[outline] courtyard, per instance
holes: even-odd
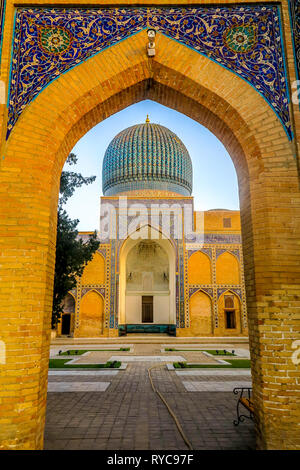
[[[191,342],[166,337],[139,337],[132,335],[132,337],[91,343],[68,339],[59,339],[51,346],[51,358],[57,358],[59,352],[77,349],[94,350],[82,355],[68,357],[73,363],[85,365],[89,364],[104,363],[109,360],[120,359],[122,364],[121,369],[76,369],[71,370],[50,368],[49,373],[45,438],[45,449],[57,449],[70,450],[74,449],[131,450],[189,450],[165,405],[151,387],[148,370],[152,366],[151,374],[155,387],[160,391],[175,414],[185,434],[194,450],[255,450],[254,422],[247,420],[235,426],[237,396],[232,393],[234,387],[251,386],[251,376],[250,369],[223,369],[213,368],[222,359],[206,355],[202,350],[219,349],[234,350],[239,357],[249,358],[249,350],[247,340],[227,338],[217,343],[206,343],[198,338]],[[170,369],[173,360],[181,360],[213,367],[194,369]],[[129,347],[130,351],[120,351],[117,349]],[[111,349],[108,351],[98,351],[101,349]],[[165,352],[166,348],[175,350]]]

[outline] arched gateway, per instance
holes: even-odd
[[[239,184],[253,386],[258,447],[267,449],[294,448],[300,445],[296,397],[298,365],[292,361],[293,343],[299,334],[299,250],[295,249],[300,230],[296,214],[300,202],[297,141],[300,121],[298,102],[290,102],[289,89],[297,78],[299,47],[296,25],[292,36],[287,1],[274,5],[268,2],[241,6],[237,3],[230,8],[215,6],[188,7],[164,8],[155,0],[151,9],[139,2],[139,7],[101,10],[101,6],[83,10],[71,7],[44,9],[41,1],[38,11],[9,0],[4,1],[5,21],[1,17],[1,116],[0,227],[1,233],[0,340],[5,346],[5,364],[1,364],[0,442],[2,448],[41,448],[43,443],[55,245],[57,199],[61,169],[69,152],[81,136],[103,119],[137,101],[149,98],[182,112],[209,128],[226,146],[236,167]],[[150,26],[157,31],[154,57],[148,57],[146,28]],[[291,4],[291,21],[297,21],[296,13],[297,0],[292,0]],[[12,390],[12,376],[16,385]],[[115,254],[112,249],[111,262]]]

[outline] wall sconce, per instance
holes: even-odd
[[[132,272],[130,272],[127,278],[127,281],[131,281],[132,279]]]
[[[163,276],[164,281],[169,281],[168,273],[167,275],[164,271]]]
[[[149,58],[150,57],[154,57],[155,55],[155,40],[156,32],[155,30],[150,28],[150,29],[147,30],[148,39],[149,39],[147,50]]]

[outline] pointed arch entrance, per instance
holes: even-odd
[[[176,257],[174,248],[169,240],[165,238],[161,232],[155,228],[147,225],[138,230],[138,239],[133,233],[124,242],[120,251],[119,259],[120,267],[119,318],[119,325],[134,325],[138,330],[138,325],[143,325],[143,331],[154,331],[153,326],[157,325],[176,325]],[[146,315],[146,311],[151,310],[151,315]],[[153,238],[149,238],[150,233]]]

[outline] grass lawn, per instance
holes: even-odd
[[[100,351],[104,352],[108,351],[109,352],[114,351],[112,352],[123,351],[130,351],[130,350],[129,346],[128,348],[110,349],[102,349],[94,350],[96,349],[82,350],[68,350],[64,352],[61,353],[60,356],[67,355],[81,355],[87,352],[94,351]]]
[[[222,368],[226,369],[235,368],[250,368],[250,360],[246,359],[237,359],[235,360],[228,360],[226,361],[230,363],[230,365],[220,364],[188,364],[184,362],[174,362],[173,364],[174,368],[178,369],[191,368]]]
[[[235,356],[237,355],[233,353],[226,350],[226,352],[225,354],[224,352],[225,350],[209,350],[191,349],[185,349],[169,348],[165,348],[165,351],[176,351],[180,352],[188,351],[205,352],[209,353],[213,355],[225,356]]]
[[[49,362],[49,367],[50,369],[54,368],[65,369],[75,369],[73,368],[79,369],[86,368],[90,369],[109,368],[118,368],[121,366],[121,362],[117,361],[108,361],[107,363],[103,364],[67,364],[65,363],[69,361],[69,359],[50,359]]]

